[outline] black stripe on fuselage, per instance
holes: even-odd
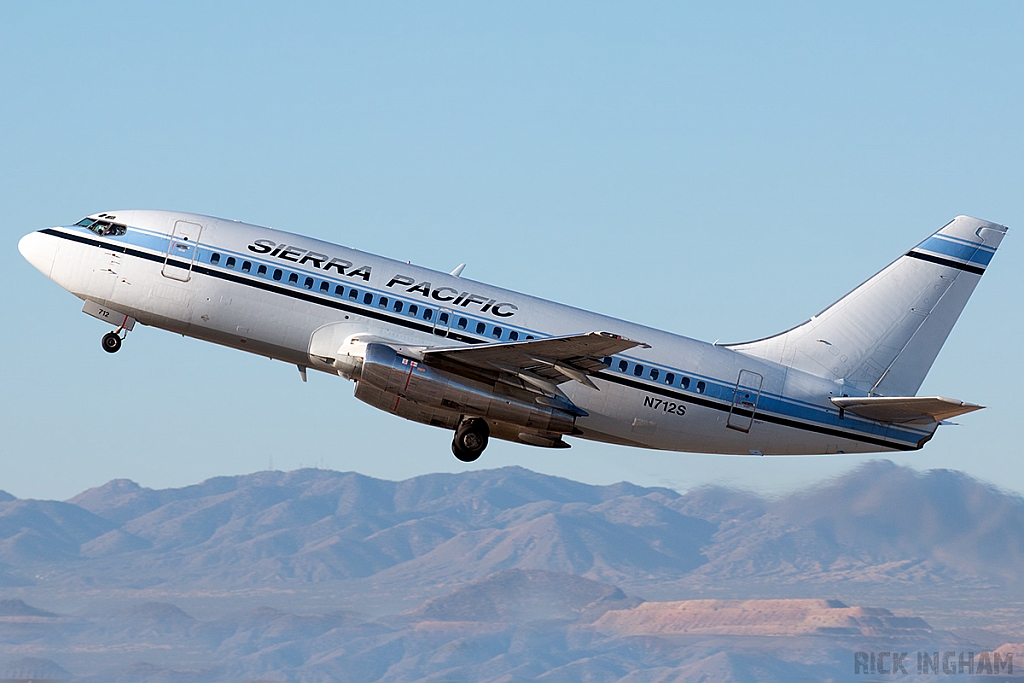
[[[193,272],[324,306],[427,333],[433,333],[434,327],[406,317],[389,315],[378,310],[362,308],[357,306],[260,280],[206,267],[200,264],[192,264]],[[918,450],[921,446],[911,446],[902,443],[844,431],[813,423],[809,423],[762,412],[756,414],[756,419],[786,427],[818,433],[904,451]],[[730,404],[696,396],[659,385],[651,385],[619,375],[613,372],[603,371],[594,375],[609,382],[646,392],[663,395],[683,402],[726,412],[730,411]],[[110,249],[123,249],[123,253],[157,263],[168,263],[188,270],[190,263],[169,258],[165,255],[155,254],[89,238],[85,236],[46,229],[43,233],[87,245]],[[471,344],[487,344],[490,340],[482,340],[450,331],[445,339],[453,339]],[[734,409],[735,414],[745,417],[752,417],[752,410]]]
[[[918,450],[921,446],[913,446],[866,435],[855,434],[813,423],[807,423],[769,413],[759,412],[736,408],[731,412],[743,417],[753,417],[758,420],[783,426],[871,444],[904,451]],[[679,392],[663,386],[649,385],[639,381],[617,375],[612,372],[598,372],[595,376],[602,379],[649,393],[653,393],[675,398],[683,402],[697,405],[728,413],[731,408],[731,404]]]
[[[974,265],[961,263],[944,257],[912,250],[906,254],[906,256],[943,266],[957,269],[979,275],[983,275],[985,269]]]
[[[410,318],[393,316],[378,310],[363,308],[346,302],[324,297],[312,292],[295,291],[293,288],[210,268],[195,262],[191,267],[192,272],[251,287],[366,317],[371,318],[427,333],[433,333],[435,329],[433,325]],[[186,270],[190,269],[190,263],[161,255],[99,241],[80,235],[64,233],[52,230],[44,230],[43,233],[60,237],[84,244],[106,248],[116,247],[127,255],[134,256],[160,264],[166,263]],[[474,338],[449,329],[444,338],[477,344],[488,342]]]

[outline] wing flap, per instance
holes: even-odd
[[[647,347],[645,344],[606,332],[591,332],[583,334],[515,342],[497,343],[481,345],[426,349],[422,353],[424,361],[461,364],[488,371],[497,370],[518,376],[533,384],[538,385],[537,379],[555,386],[571,379],[596,389],[588,376],[608,368],[602,359],[638,346]]]
[[[984,408],[983,406],[943,397],[843,397],[831,399],[832,403],[844,410],[867,418],[884,422],[904,423],[919,422],[937,422]]]

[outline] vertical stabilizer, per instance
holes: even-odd
[[[734,350],[845,383],[859,391],[882,396],[914,396],[1007,231],[1005,227],[971,217],[959,216],[821,313],[787,332],[766,339],[728,346]]]

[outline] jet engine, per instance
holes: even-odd
[[[470,376],[439,369],[398,353],[391,347],[382,343],[368,343],[366,347],[357,379],[356,398],[388,412],[421,422],[454,429],[461,416],[475,416],[540,432],[564,434],[573,432],[576,416],[583,413],[566,401],[563,409],[553,399],[499,382],[496,377]]]

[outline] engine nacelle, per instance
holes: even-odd
[[[400,354],[386,344],[371,343],[366,346],[355,394],[357,398],[388,412],[403,414],[402,404],[407,401],[415,404],[435,417],[428,422],[434,423],[443,412],[456,418],[460,415],[475,416],[543,432],[568,433],[573,432],[575,417],[570,413],[535,400],[550,401],[543,397],[499,383],[481,381],[435,368]]]

